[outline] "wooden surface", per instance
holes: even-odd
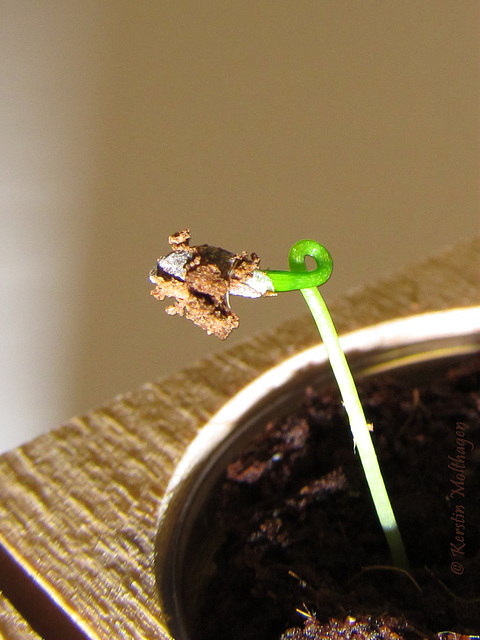
[[[4,638],[10,640],[40,640],[40,636],[32,630],[30,626],[15,609],[7,598],[0,592],[0,638]]]
[[[18,615],[3,596],[0,600],[0,633],[7,638],[37,638],[25,620],[45,638],[83,638],[109,640],[113,638],[168,639],[156,595],[153,554],[159,503],[172,472],[190,441],[209,418],[235,392],[284,357],[319,341],[312,319],[307,314],[297,323],[289,322],[266,334],[258,335],[220,355],[205,359],[169,378],[147,384],[82,417],[72,418],[67,424],[0,457],[0,587],[24,616]],[[344,332],[396,317],[452,307],[470,306],[479,303],[480,243],[478,239],[463,244],[421,264],[359,290],[353,291],[329,305],[339,332]],[[181,330],[182,319],[172,319]]]

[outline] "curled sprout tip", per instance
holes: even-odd
[[[275,292],[280,292],[306,289],[320,286],[328,280],[332,272],[333,266],[333,262],[329,253],[324,247],[314,240],[305,239],[297,242],[292,247],[289,254],[289,261],[290,271],[284,271],[268,270],[264,272],[271,280]],[[305,257],[312,257],[316,263],[316,267],[313,271],[308,271],[305,262]]]

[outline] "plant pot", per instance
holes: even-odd
[[[213,561],[221,540],[221,533],[216,528],[211,515],[213,492],[228,465],[238,454],[270,421],[299,407],[303,400],[306,386],[320,389],[334,383],[323,345],[318,345],[290,358],[263,374],[234,397],[209,421],[190,445],[172,477],[162,502],[156,546],[156,575],[162,607],[169,618],[169,631],[176,640],[196,640],[196,631],[202,623],[199,609]],[[480,351],[480,306],[419,315],[381,324],[345,335],[341,341],[355,379],[360,380],[393,372],[409,380],[424,380],[430,375],[444,371],[466,356]]]

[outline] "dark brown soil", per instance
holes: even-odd
[[[218,507],[212,527],[221,527],[224,541],[216,556],[213,576],[205,590],[205,600],[195,631],[195,640],[311,640],[327,638],[387,638],[429,639],[447,637],[445,633],[480,634],[480,359],[470,357],[428,385],[394,377],[371,379],[359,387],[368,421],[374,423],[373,439],[411,563],[408,574],[392,567],[385,541],[372,506],[358,457],[353,455],[351,435],[337,391],[333,388],[318,394],[308,389],[302,410],[277,423],[267,425],[264,434],[231,464],[217,496]]]

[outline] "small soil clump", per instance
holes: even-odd
[[[150,280],[156,285],[151,294],[160,301],[167,297],[172,297],[176,299],[175,303],[167,308],[166,312],[171,315],[177,314],[184,315],[207,332],[223,340],[239,325],[238,317],[231,308],[229,302],[229,294],[245,295],[237,292],[250,288],[246,284],[258,268],[260,260],[257,255],[252,253],[249,258],[246,252],[234,254],[220,248],[207,245],[189,247],[190,231],[186,229],[169,237],[169,242],[173,250],[170,254],[158,259],[156,267],[150,272]]]
[[[321,640],[329,638],[433,640],[480,633],[480,377],[480,358],[469,356],[458,366],[437,372],[430,382],[400,374],[369,379],[358,385],[367,420],[374,425],[373,438],[385,480],[405,543],[411,566],[408,572],[392,567],[387,547],[371,501],[358,457],[354,455],[348,421],[335,388],[318,393],[308,389],[302,408],[283,420],[268,424],[264,432],[231,463],[211,502],[217,505],[211,528],[220,527],[223,541],[216,554],[193,636],[201,640]]]

